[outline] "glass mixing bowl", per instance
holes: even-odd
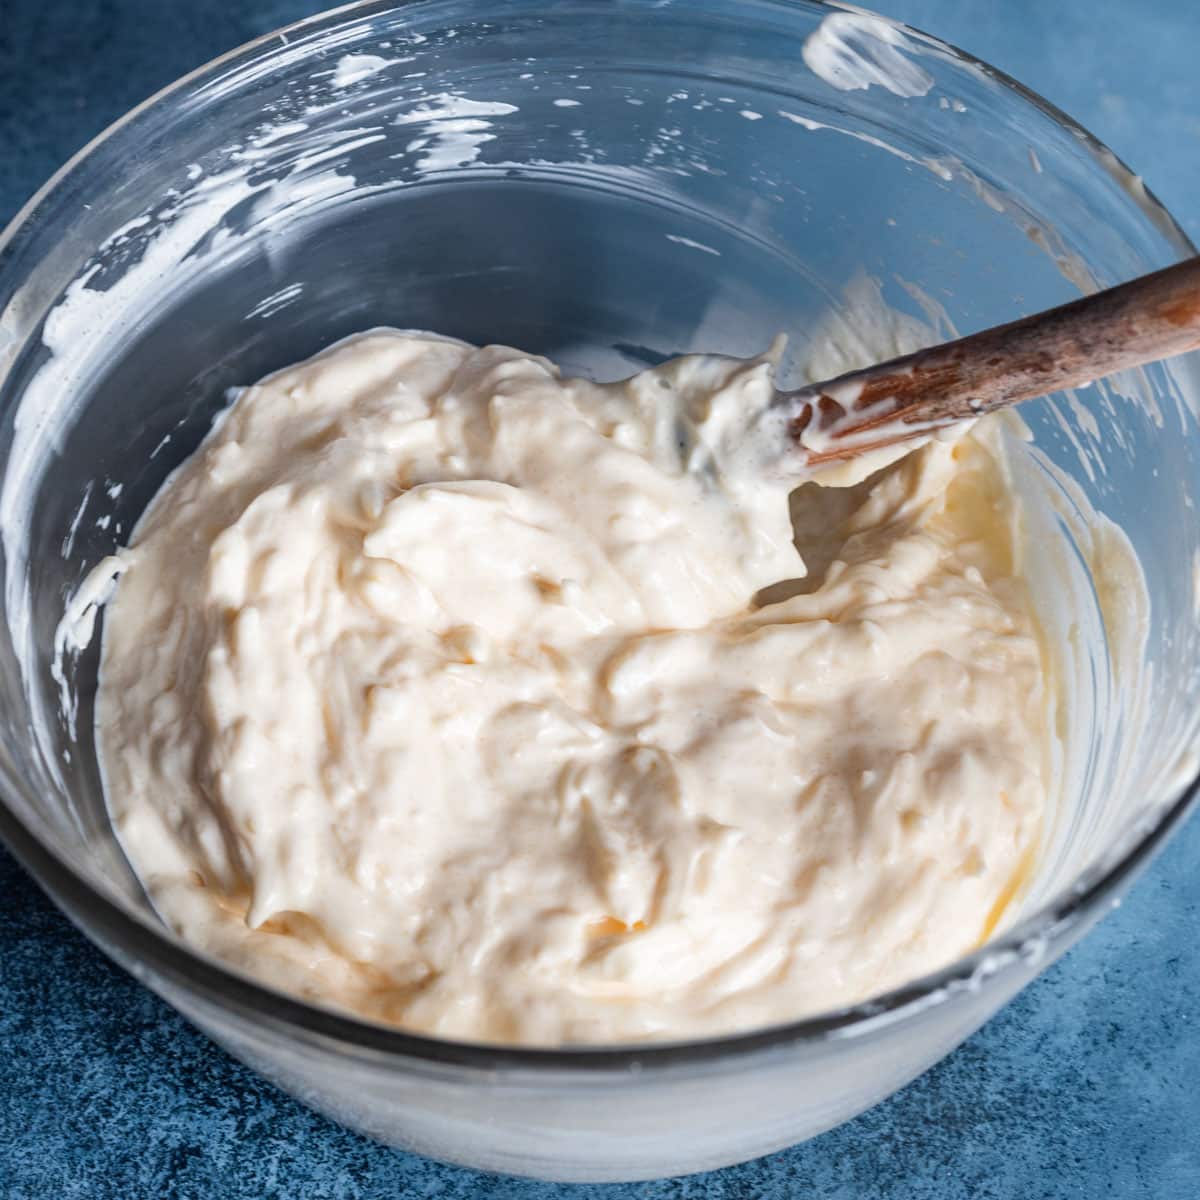
[[[778,330],[794,337],[782,378],[792,383],[808,331],[869,276],[896,310],[965,331],[1065,300],[1193,253],[1174,222],[1121,164],[1081,128],[997,72],[931,38],[851,10],[771,0],[515,0],[494,10],[462,0],[357,4],[253,42],[150,99],[81,152],[20,212],[0,243],[0,457],[5,616],[0,631],[0,834],[49,894],[98,945],[232,1053],[333,1118],[399,1146],[478,1167],[559,1179],[620,1180],[700,1170],[752,1157],[814,1135],[877,1102],[944,1055],[1097,921],[1185,814],[1194,797],[1200,654],[1196,362],[1184,359],[1027,407],[1035,447],[1019,451],[1022,484],[1058,496],[1042,533],[1072,584],[1058,633],[1075,647],[1066,801],[1016,922],[975,955],[870,1003],[782,1026],[693,1044],[535,1050],[449,1043],[380,1027],[285,996],[185,947],[157,921],[108,828],[91,737],[97,646],[72,654],[59,631],[66,604],[93,565],[121,541],[166,476],[199,442],[233,385],[245,384],[357,330],[388,323],[547,353],[569,369],[609,379],[681,350],[757,354]],[[1088,577],[1090,508],[1119,523],[1139,554],[1152,606],[1140,635],[1129,581]]]

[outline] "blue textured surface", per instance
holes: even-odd
[[[1148,871],[1125,906],[955,1054],[901,1093],[848,1125],[793,1150],[713,1174],[626,1187],[561,1187],[486,1176],[386,1150],[312,1114],[231,1060],[105,959],[76,933],[2,851],[0,862],[0,1197],[368,1197],[401,1195],[546,1200],[552,1196],[700,1198],[817,1197],[845,1200],[975,1200],[1125,1197],[1190,1200],[1200,1196],[1200,1039],[1194,1025],[1200,1002],[1200,820],[1194,820]],[[1090,127],[1146,178],[1194,238],[1200,238],[1200,10],[1193,0],[1151,0],[1137,7],[1113,0],[876,0],[876,7],[971,50],[1029,84]],[[158,87],[228,47],[321,7],[296,0],[0,0],[0,223],[53,169],[104,125]]]

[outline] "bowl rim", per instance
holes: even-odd
[[[536,1045],[485,1043],[442,1038],[377,1023],[282,991],[184,943],[165,926],[131,912],[98,889],[37,830],[26,825],[8,805],[7,791],[21,787],[5,762],[0,767],[0,839],[66,913],[87,912],[85,933],[149,987],[162,979],[258,1021],[306,1033],[361,1052],[434,1065],[545,1075],[552,1072],[625,1073],[713,1064],[795,1045],[854,1039],[978,989],[992,979],[1049,962],[1067,948],[1066,933],[1118,903],[1124,889],[1162,847],[1200,798],[1200,772],[1102,867],[1085,870],[1069,887],[999,936],[944,967],[858,1004],[742,1032],[683,1040],[606,1044]],[[0,269],[43,204],[97,149],[143,113],[206,82],[223,69],[287,47],[292,36],[318,33],[348,21],[438,4],[438,0],[355,0],[261,35],[197,67],[147,97],[82,146],[23,204],[0,234]],[[1062,110],[1001,70],[935,36],[880,14],[867,13],[958,63],[977,70],[1076,137],[1096,166],[1109,175],[1182,258],[1198,252],[1171,214],[1117,154]],[[835,0],[753,0],[754,8],[785,13],[799,9],[866,12]]]

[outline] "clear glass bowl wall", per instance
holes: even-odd
[[[469,2],[357,5],[254,43],[167,89],[84,150],[17,216],[0,249],[0,441],[5,621],[0,643],[0,833],[62,907],[103,948],[224,1045],[307,1102],[372,1135],[453,1161],[559,1179],[629,1179],[696,1170],[750,1157],[820,1132],[890,1093],[957,1044],[1099,917],[1184,813],[1197,723],[1196,520],[1195,362],[1160,366],[1027,408],[1038,454],[1078,486],[1062,502],[1092,506],[1121,525],[1138,551],[1152,601],[1145,655],[1118,670],[1102,632],[1103,607],[1092,597],[1078,709],[1077,797],[1060,818],[1019,924],[971,960],[858,1009],[712,1043],[542,1052],[453,1045],[378,1028],[283,997],[181,947],[157,922],[107,827],[90,730],[96,671],[95,644],[54,678],[55,634],[66,603],[90,568],[123,539],[169,472],[197,445],[233,388],[381,323],[518,346],[605,379],[682,351],[758,354],[779,330],[793,339],[781,376],[786,383],[816,322],[861,275],[876,277],[892,306],[929,320],[929,297],[962,332],[1002,321],[1169,263],[1192,250],[1170,219],[1104,148],[1012,82],[922,34],[888,35],[837,12],[848,48],[909,82],[843,91],[803,65],[801,46],[833,10],[814,3],[570,0],[550,6],[517,0],[490,16]],[[60,711],[63,685],[78,708],[72,723]]]

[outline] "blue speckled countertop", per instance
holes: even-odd
[[[878,1108],[808,1144],[743,1166],[700,1176],[621,1187],[568,1187],[486,1176],[385,1149],[316,1116],[234,1062],[89,946],[2,851],[0,863],[0,1198],[175,1197],[496,1197],[500,1200],[547,1200],[551,1197],[821,1198],[825,1200],[1057,1200],[1068,1197],[1197,1200],[1200,1182],[1200,819],[1195,819],[1151,867],[1122,908],[949,1059]],[[873,7],[951,40],[1008,71],[1081,120],[1140,172],[1196,240],[1200,240],[1200,6],[1186,0],[876,0]],[[112,119],[171,79],[236,44],[323,7],[306,0],[0,0],[0,224],[7,220],[52,170]]]

